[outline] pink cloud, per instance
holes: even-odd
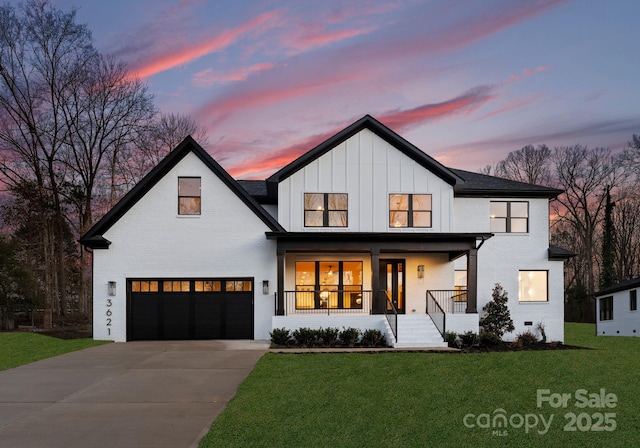
[[[489,118],[514,110],[518,109],[534,102],[542,97],[542,95],[530,95],[528,96],[514,99],[510,101],[503,107],[483,115],[479,117],[473,121],[481,121],[485,119]]]
[[[234,29],[225,31],[213,38],[200,43],[170,50],[152,58],[133,66],[131,70],[135,75],[141,78],[145,78],[180,65],[185,64],[212,53],[218,52],[233,44],[242,36],[254,32],[259,32],[265,28],[276,23],[280,13],[275,11],[271,11],[262,14],[250,21]]]
[[[529,68],[525,68],[522,73],[518,74],[511,75],[504,83],[510,83],[518,81],[538,73],[550,70],[550,66],[539,66],[533,69]]]
[[[259,63],[248,67],[242,67],[223,72],[214,70],[210,68],[194,74],[192,82],[195,85],[199,87],[205,88],[217,83],[225,83],[243,81],[247,79],[251,74],[271,69],[275,67],[275,64],[271,63]]]
[[[455,115],[460,115],[467,114],[481,107],[488,102],[498,97],[493,88],[489,86],[481,86],[470,90],[464,94],[449,100],[443,102],[423,105],[412,109],[392,111],[379,116],[379,120],[386,125],[398,132],[404,131],[425,123],[426,122],[436,120]]]

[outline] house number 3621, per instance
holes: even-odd
[[[107,299],[106,303],[107,309],[105,315],[106,313],[106,326],[108,331],[108,335],[111,335],[111,328],[112,318],[111,320],[112,313],[111,308],[112,304],[112,300],[111,299]]]

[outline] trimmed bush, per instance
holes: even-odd
[[[359,329],[351,327],[349,328],[344,328],[343,326],[343,330],[339,334],[339,338],[343,344],[350,347],[354,347],[356,343],[357,343],[361,333]]]
[[[326,328],[320,328],[317,332],[318,344],[329,347],[336,345],[338,339],[339,329],[332,327],[328,327]]]
[[[458,336],[456,332],[452,332],[448,331],[445,334],[444,338],[447,343],[449,347],[455,348],[459,348],[456,340]]]
[[[499,283],[496,283],[492,292],[492,296],[493,300],[489,301],[483,308],[485,314],[480,320],[480,324],[486,332],[496,334],[501,340],[503,335],[514,330],[513,322],[510,316],[510,312],[507,305],[508,301],[508,294]]]
[[[303,327],[293,331],[292,335],[295,340],[297,344],[303,347],[308,347],[313,344],[316,340],[318,335],[318,330],[313,329],[305,327]]]
[[[459,335],[462,342],[462,346],[467,347],[471,347],[478,344],[478,336],[477,334],[472,332],[473,331],[468,331],[464,333],[460,335]]]
[[[288,345],[291,335],[289,330],[285,328],[277,328],[269,333],[270,335],[272,344],[279,346],[283,346]]]
[[[489,347],[493,347],[498,346],[502,342],[500,338],[496,335],[492,333],[486,332],[482,332],[479,337],[479,342],[480,346]]]
[[[381,331],[377,329],[366,329],[362,334],[362,338],[361,343],[366,346],[373,347],[382,346],[386,345],[384,337]]]

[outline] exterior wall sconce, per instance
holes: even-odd
[[[116,282],[114,281],[109,281],[108,284],[108,295],[111,296],[115,296],[116,294]]]
[[[417,268],[417,274],[419,279],[423,279],[424,277],[424,265],[418,265]]]
[[[269,293],[269,281],[267,280],[263,280],[262,285],[263,293],[264,295],[268,295]]]

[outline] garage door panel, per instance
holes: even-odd
[[[137,340],[157,340],[160,336],[159,329],[160,319],[160,315],[158,307],[158,296],[155,294],[132,294],[131,301],[131,311],[132,316],[137,316],[137,319],[132,319],[131,330],[131,335],[130,339]]]
[[[195,299],[194,316],[194,335],[195,339],[219,339],[224,337],[223,324],[221,317],[223,314],[223,300],[211,294],[197,294]]]
[[[226,295],[226,334],[228,339],[253,339],[253,299],[252,294],[240,294],[236,293]]]
[[[170,293],[162,295],[162,305],[163,315],[162,317],[163,339],[170,340],[177,340],[192,339],[190,332],[192,326],[190,320],[192,315],[190,301],[190,295],[186,293]]]

